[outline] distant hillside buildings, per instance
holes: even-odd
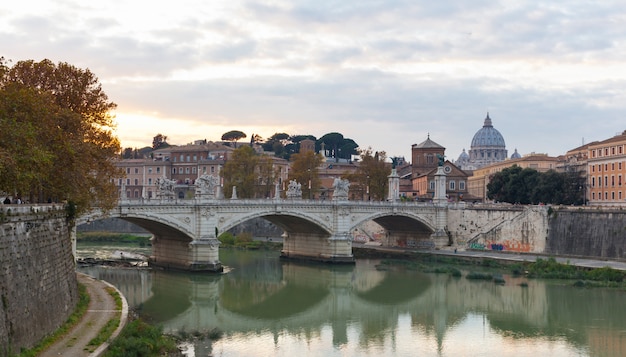
[[[582,179],[581,188],[589,205],[605,205],[626,206],[626,131],[614,137],[577,147],[558,157],[551,157],[545,154],[532,153],[522,156],[516,151],[508,158],[504,137],[493,125],[488,113],[482,127],[474,135],[468,152],[463,151],[456,161],[444,160],[443,165],[447,180],[446,195],[450,201],[487,202],[487,186],[492,175],[514,165],[543,172],[550,170],[578,173]],[[121,196],[133,199],[141,198],[147,199],[156,198],[156,179],[164,176],[177,182],[177,198],[192,197],[195,180],[205,174],[219,176],[225,162],[232,154],[233,148],[223,144],[204,141],[182,146],[174,146],[153,151],[150,158],[120,160],[118,164],[125,173],[125,177],[116,180]],[[400,198],[411,200],[430,201],[434,194],[434,178],[440,159],[445,157],[445,148],[431,139],[429,135],[422,143],[411,145],[411,162],[397,161],[395,168],[400,179]],[[322,164],[317,170],[322,183],[320,190],[313,198],[326,199],[332,197],[332,183],[334,179],[356,171],[360,163],[347,160],[334,160]],[[278,174],[277,182],[281,190],[288,181],[289,161],[271,156],[273,168]],[[300,150],[315,150],[315,141],[309,140],[302,143]],[[263,154],[262,149],[257,146],[256,151]],[[357,196],[350,199],[360,199],[366,195]],[[228,198],[230,193],[222,193]]]

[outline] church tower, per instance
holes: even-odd
[[[419,144],[413,144],[411,149],[412,155],[412,177],[416,177],[422,174],[429,172],[434,169],[437,168],[439,160],[439,156],[445,156],[445,147],[442,146],[431,140],[429,134],[426,140]]]

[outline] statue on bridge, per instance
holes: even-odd
[[[170,198],[174,196],[174,187],[176,183],[176,181],[174,180],[168,179],[164,176],[162,177],[157,178],[156,182],[157,188],[157,197],[164,198]]]
[[[301,184],[297,182],[294,180],[290,180],[289,184],[288,185],[286,193],[286,197],[292,199],[301,199],[302,197],[302,193]]]
[[[333,184],[333,193],[332,200],[339,201],[341,201],[348,200],[348,196],[349,188],[350,184],[348,180],[341,179],[339,178],[335,178]]]
[[[211,175],[206,175],[206,174],[199,177],[195,182],[196,186],[196,197],[202,197],[215,198],[216,196],[215,189],[220,183],[219,179],[215,176]]]

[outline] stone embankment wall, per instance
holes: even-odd
[[[549,218],[549,232],[546,244],[545,253],[554,255],[567,256],[581,256],[614,259],[626,259],[626,212],[618,209],[582,208],[552,208]]]
[[[503,205],[478,205],[448,209],[448,233],[456,246],[479,250],[493,250],[513,252],[612,259],[626,259],[626,211],[613,208],[602,208],[543,206],[518,206],[501,204]]]
[[[78,290],[74,260],[65,210],[62,206],[48,205],[0,205],[0,356],[16,355],[23,348],[29,348],[61,326],[73,311],[78,300]]]
[[[448,235],[457,246],[472,249],[480,249],[532,253],[544,253],[545,245],[548,234],[548,208],[543,206],[491,205],[475,205],[471,206],[448,209]]]

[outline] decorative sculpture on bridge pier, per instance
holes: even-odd
[[[334,201],[346,201],[348,200],[348,196],[349,188],[350,184],[348,180],[341,179],[339,178],[335,178],[333,184],[333,190],[334,188],[332,199]]]
[[[286,193],[286,197],[289,199],[302,199],[302,193],[301,184],[297,182],[294,180],[290,180],[290,181],[288,185]]]
[[[201,198],[216,199],[216,187],[218,187],[220,183],[219,179],[215,176],[211,175],[202,175],[195,181],[196,187],[196,197]]]
[[[168,179],[163,176],[156,179],[157,191],[157,198],[166,199],[171,199],[175,196],[174,189],[176,182],[175,180]]]

